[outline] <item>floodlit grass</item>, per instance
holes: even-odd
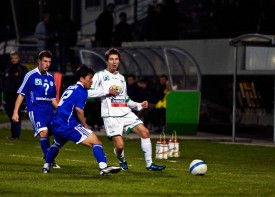
[[[42,155],[39,144],[39,140],[33,137],[33,132],[28,130],[23,130],[21,140],[9,141],[5,137],[9,135],[10,131],[6,129],[1,129],[0,132],[0,174],[0,196],[132,196],[207,196],[275,196],[275,170],[274,166],[275,162],[275,148],[269,147],[252,146],[232,144],[223,144],[215,142],[192,140],[182,140],[180,143],[181,158],[170,158],[167,160],[153,160],[158,164],[162,164],[167,166],[166,170],[162,172],[157,172],[147,171],[140,148],[140,140],[125,140],[127,161],[129,165],[129,170],[120,172],[119,174],[111,174],[107,176],[101,177],[95,160],[91,154],[89,148],[69,142],[63,148],[57,158],[57,163],[61,165],[62,169],[52,169],[50,174],[42,174],[41,170],[43,163]],[[207,162],[208,170],[205,176],[193,176],[188,173],[189,164],[194,159],[201,159]],[[100,136],[106,153],[109,165],[119,165],[113,154],[113,150],[112,143],[105,138]],[[156,140],[152,140],[154,150]]]
[[[10,122],[8,115],[3,111],[0,111],[0,123],[6,123]],[[22,119],[23,120],[28,120],[29,119],[27,114],[23,114]]]
[[[9,119],[6,113],[2,111],[0,111],[0,123],[4,123],[9,122]]]

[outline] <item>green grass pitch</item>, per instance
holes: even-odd
[[[7,129],[0,129],[0,196],[104,196],[117,196],[121,197],[126,196],[159,196],[232,196],[275,196],[275,147],[267,147],[230,144],[224,144],[212,141],[186,140],[180,140],[180,158],[170,158],[166,160],[159,160],[153,159],[155,163],[167,166],[166,170],[159,172],[146,171],[143,155],[140,149],[140,140],[135,139],[125,139],[125,152],[127,161],[129,165],[129,170],[106,176],[100,176],[97,164],[89,148],[69,142],[62,149],[56,160],[61,165],[62,169],[52,169],[50,174],[42,174],[41,169],[43,165],[42,153],[40,149],[39,140],[33,137],[33,132],[29,130],[23,130],[21,140],[8,141],[6,138],[11,132]],[[207,162],[208,170],[205,176],[194,176],[188,173],[189,165],[193,159],[201,159]],[[106,137],[100,136],[107,156],[108,164],[117,166],[118,162],[113,153],[113,147],[112,142],[108,141]],[[152,139],[153,151],[155,151],[156,139]]]

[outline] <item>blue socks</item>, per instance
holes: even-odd
[[[97,145],[99,144],[95,145],[92,147],[93,154],[96,159],[98,163],[104,162],[102,163],[107,163],[107,161],[105,153],[104,153],[102,145]]]
[[[50,163],[49,164],[53,163],[53,162],[55,158],[58,154],[61,147],[60,148],[57,144],[53,144],[48,151],[46,159],[46,163]]]
[[[45,159],[46,158],[48,150],[50,146],[49,139],[48,137],[41,137],[40,140],[40,145],[42,150],[44,154]]]

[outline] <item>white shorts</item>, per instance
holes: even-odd
[[[133,128],[139,124],[143,124],[143,123],[133,112],[129,112],[127,115],[120,117],[109,117],[103,118],[103,120],[107,136],[109,137],[116,136],[122,136],[123,132],[127,134],[129,134],[130,133],[132,128]]]

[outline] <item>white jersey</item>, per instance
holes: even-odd
[[[115,74],[110,73],[107,69],[98,72],[94,75],[93,79],[93,83],[91,87],[88,91],[88,97],[100,97],[101,99],[101,115],[103,118],[106,117],[117,117],[124,116],[129,113],[132,109],[139,111],[142,109],[141,103],[138,103],[131,100],[127,94],[126,82],[124,76],[119,73],[117,70]],[[120,95],[116,96],[111,96],[109,95],[109,91],[110,89],[114,89],[118,91]]]

